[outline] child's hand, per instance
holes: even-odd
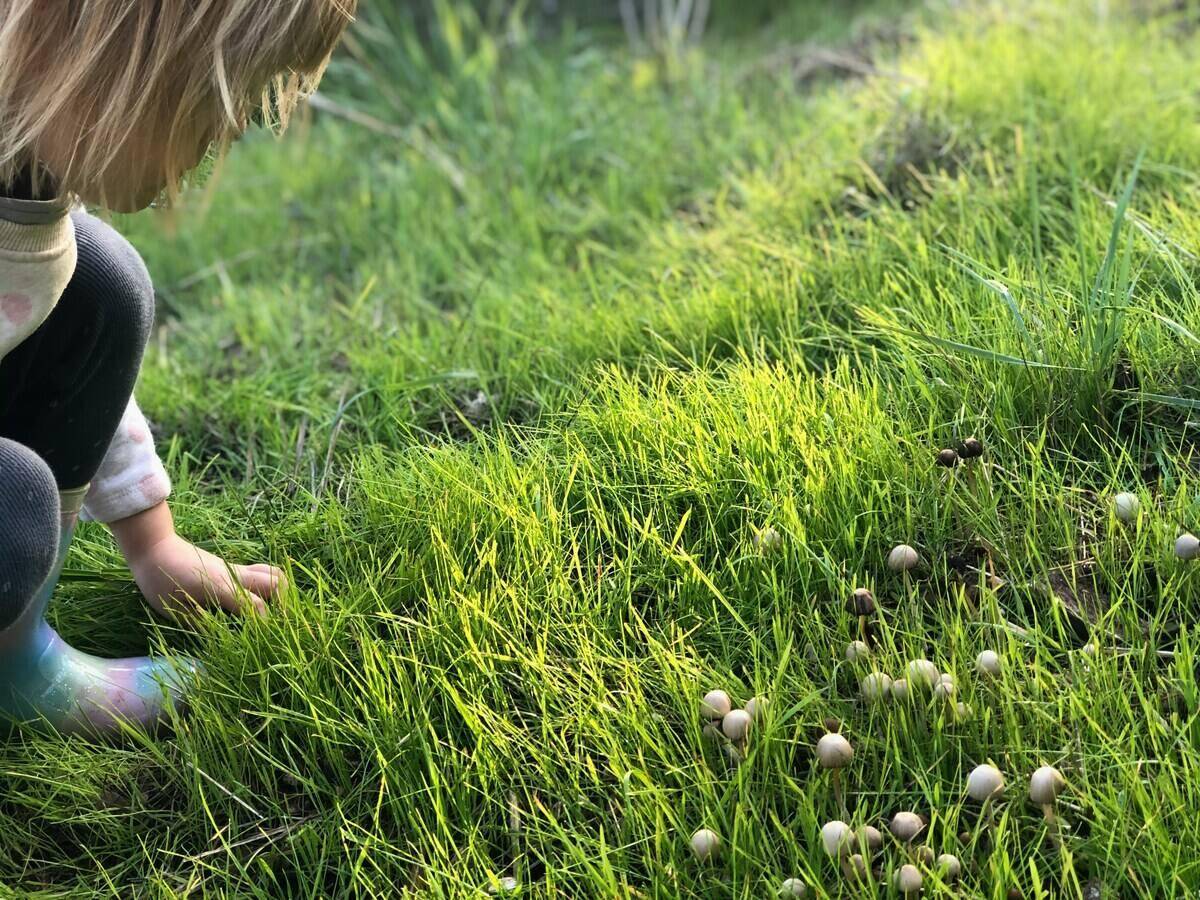
[[[280,569],[266,564],[232,565],[176,535],[170,510],[165,502],[138,514],[109,525],[144,596],[157,612],[170,619],[186,618],[187,613],[203,607],[219,607],[229,611],[253,611],[261,615],[267,614],[266,600],[276,596],[286,585],[286,579]]]
[[[266,600],[276,595],[286,584],[285,576],[278,568],[265,564],[233,565],[174,534],[150,548],[136,560],[130,560],[130,566],[138,585],[146,599],[157,612],[169,619],[186,618],[187,613],[199,607],[220,607],[230,612],[253,611],[264,617],[267,613]]]

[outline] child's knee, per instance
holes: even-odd
[[[54,477],[46,463],[28,447],[0,437],[0,630],[13,623],[49,575],[57,553],[59,534],[59,497]]]
[[[66,293],[86,297],[86,305],[98,315],[101,327],[110,339],[118,339],[140,354],[148,340],[153,321],[155,304],[153,284],[143,260],[129,242],[109,225],[86,213],[78,212],[72,216],[75,227],[78,254],[75,275]]]

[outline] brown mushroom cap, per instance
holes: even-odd
[[[940,451],[937,456],[937,464],[943,467],[952,468],[959,462],[959,453],[951,448],[947,448]]]
[[[875,599],[871,591],[865,588],[857,588],[846,603],[847,610],[852,614],[858,616],[868,616],[873,614],[876,609]]]

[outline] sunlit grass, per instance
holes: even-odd
[[[121,221],[146,256],[160,290],[159,332],[139,388],[176,481],[175,508],[183,533],[224,554],[286,563],[296,587],[267,622],[213,622],[198,635],[154,631],[104,532],[85,528],[56,615],[62,630],[89,649],[125,653],[164,643],[203,657],[209,677],[173,736],[115,747],[27,735],[2,750],[0,880],[18,890],[152,896],[471,896],[513,876],[530,896],[770,896],[787,876],[803,878],[817,895],[859,896],[820,850],[820,825],[843,814],[811,748],[832,716],[856,749],[843,775],[851,824],[880,823],[902,808],[929,816],[928,846],[964,861],[959,893],[927,874],[927,896],[1074,897],[1100,882],[1115,896],[1191,896],[1200,882],[1196,650],[1200,571],[1172,558],[1175,536],[1200,527],[1196,434],[1200,347],[1197,37],[1117,4],[1023,3],[910,12],[862,3],[822,22],[821,40],[858,48],[868,33],[905,33],[880,45],[874,76],[796,78],[780,47],[803,43],[814,4],[797,4],[779,32],[708,41],[670,71],[630,53],[617,33],[483,34],[445,10],[454,43],[384,74],[341,61],[327,96],[407,131],[404,141],[323,116],[282,143],[249,141],[172,223],[151,215]],[[918,655],[955,674],[969,719],[933,703],[863,705],[857,685],[872,668],[897,676]],[[772,701],[740,767],[700,733],[699,698],[712,687]],[[1061,850],[1025,793],[1029,773],[1049,763],[1066,775]],[[963,792],[966,772],[990,759],[1010,785],[990,831]],[[860,625],[843,605],[854,587],[870,586],[882,607],[869,664],[844,659]],[[936,467],[935,452],[975,434],[988,450],[970,469]],[[901,541],[917,547],[926,565],[908,582],[887,571],[886,552]],[[701,826],[723,837],[720,861],[698,866],[687,840]],[[1140,494],[1141,519],[1119,524],[1110,501],[1122,489]],[[979,679],[973,661],[987,647],[1004,659],[999,680]],[[784,540],[765,555],[752,538],[770,525]],[[903,860],[888,848],[882,878]]]

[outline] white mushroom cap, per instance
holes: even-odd
[[[1189,533],[1185,533],[1178,538],[1175,543],[1175,553],[1178,558],[1182,560],[1188,561],[1200,559],[1200,539]]]
[[[714,742],[720,742],[722,739],[722,732],[718,723],[713,721],[703,724],[702,732],[704,737]]]
[[[807,886],[800,878],[789,878],[784,880],[778,892],[779,896],[784,897],[803,897],[807,896],[808,890]]]
[[[870,650],[868,645],[864,642],[860,640],[855,640],[848,644],[845,653],[845,658],[850,662],[857,662],[865,659],[870,656]]]
[[[985,649],[978,654],[975,665],[977,673],[982,676],[991,677],[999,677],[1001,670],[1001,660],[998,654],[994,651],[989,649]]]
[[[853,842],[854,837],[853,832],[847,824],[839,820],[834,820],[823,825],[821,831],[821,842],[825,853],[830,856],[839,856],[845,848]]]
[[[757,721],[766,711],[769,705],[767,698],[759,696],[751,698],[745,705],[745,710],[753,720]]]
[[[939,683],[948,684],[955,687],[957,683],[953,674],[948,672],[939,674]]]
[[[863,825],[858,829],[857,836],[861,845],[865,844],[866,849],[872,853],[877,852],[883,847],[883,837],[880,831],[876,828],[870,825]]]
[[[890,695],[893,683],[889,675],[879,672],[872,672],[863,678],[860,685],[861,694],[866,699],[873,702],[885,699]]]
[[[971,771],[967,779],[967,792],[975,801],[982,802],[1002,793],[1004,786],[1003,776],[997,768],[989,764],[981,764]]]
[[[1033,773],[1030,780],[1029,796],[1032,802],[1041,805],[1052,804],[1066,784],[1065,780],[1059,771],[1051,766],[1042,766]]]
[[[909,571],[918,565],[920,558],[918,552],[912,547],[902,543],[891,550],[888,557],[887,564],[890,570],[897,573]]]
[[[941,681],[936,684],[934,688],[934,696],[940,700],[948,700],[952,699],[956,690],[954,683]]]
[[[728,694],[722,690],[712,690],[705,695],[702,701],[701,708],[702,715],[709,720],[716,720],[722,718],[732,710],[732,703]]]
[[[889,824],[889,830],[898,840],[907,843],[915,839],[925,828],[925,821],[915,813],[907,811],[896,812]]]
[[[947,853],[940,855],[937,859],[937,866],[942,872],[946,881],[951,882],[957,881],[961,874],[962,868],[961,863],[957,857],[952,854]]]
[[[911,695],[909,683],[907,679],[897,679],[892,682],[892,695],[895,700],[902,701],[908,700]]]
[[[489,887],[489,893],[495,895],[516,892],[519,887],[519,883],[517,879],[511,876],[506,876],[498,879],[494,884]]]
[[[860,854],[853,854],[846,860],[846,874],[858,881],[865,881],[869,874],[869,866],[864,857]]]
[[[1116,495],[1113,499],[1114,512],[1119,520],[1125,523],[1130,523],[1136,520],[1140,509],[1140,500],[1136,494],[1129,492],[1123,492]]]
[[[908,663],[906,670],[910,686],[929,688],[938,683],[940,679],[940,673],[936,665],[925,659],[914,659]]]
[[[838,733],[827,733],[820,738],[816,746],[816,754],[820,763],[823,768],[832,769],[841,768],[849,764],[853,757],[853,748],[849,741],[842,735]]]
[[[958,702],[955,707],[955,718],[961,721],[970,719],[973,714],[973,710],[971,706],[964,702]]]
[[[894,875],[893,882],[898,891],[904,894],[919,893],[923,888],[923,878],[919,870],[911,864],[905,864],[898,869]]]
[[[753,535],[752,542],[755,547],[763,551],[770,551],[778,548],[783,544],[783,539],[779,532],[772,526],[767,526]]]
[[[737,741],[744,740],[750,728],[752,721],[750,714],[744,710],[733,710],[723,718],[721,727],[723,732],[730,740]]]
[[[697,859],[703,862],[713,857],[719,853],[721,844],[720,838],[714,831],[707,829],[700,829],[693,834],[690,841],[690,845],[693,853]]]
[[[926,868],[932,868],[935,862],[935,855],[933,850],[927,846],[918,846],[913,852],[915,861]]]

